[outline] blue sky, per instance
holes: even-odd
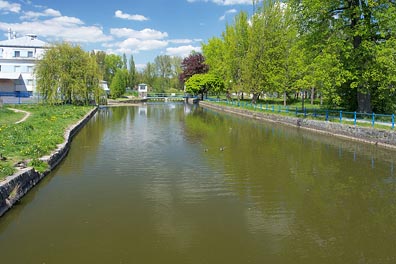
[[[148,62],[152,62],[157,55],[187,56],[192,50],[200,51],[201,43],[212,37],[221,35],[227,22],[232,22],[234,16],[241,10],[252,12],[252,0],[149,0],[111,1],[95,0],[0,0],[0,40],[5,40],[7,36],[7,31],[9,27],[20,36],[27,34],[37,34],[40,39],[48,42],[67,41],[79,44],[87,51],[95,49],[105,51],[109,53],[133,55],[136,64],[140,67]]]

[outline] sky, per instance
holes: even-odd
[[[211,37],[220,37],[227,23],[232,23],[234,16],[241,11],[252,12],[252,0],[122,0],[10,0],[0,0],[0,40],[6,40],[8,28],[16,32],[18,37],[28,34],[36,34],[40,40],[50,43],[65,41],[80,45],[85,51],[100,50],[119,55],[126,54],[129,59],[132,54],[137,67],[142,68],[147,62],[153,62],[155,57],[159,55],[165,55],[186,57],[193,50],[200,52],[202,43],[206,43]]]

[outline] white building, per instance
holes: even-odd
[[[139,97],[144,98],[148,97],[147,96],[148,91],[148,87],[147,84],[141,83],[143,84],[139,84],[138,87]]]
[[[11,30],[8,31],[8,40],[0,41],[0,95],[17,96],[29,96],[36,92],[35,87],[35,83],[34,68],[37,62],[43,55],[48,44],[38,39],[36,35],[30,34],[23,37],[16,37],[15,33],[11,36]]]

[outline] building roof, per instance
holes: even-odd
[[[16,80],[20,78],[21,74],[22,73],[16,72],[0,72],[0,79],[12,80]]]
[[[27,36],[12,39],[1,41],[0,42],[0,46],[7,47],[32,47],[43,48],[48,45],[47,44],[47,43],[38,39],[37,38],[35,35],[25,35]]]

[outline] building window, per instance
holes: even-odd
[[[33,57],[33,51],[28,51],[28,56],[29,58]]]
[[[14,72],[21,72],[21,67],[19,66],[14,66]]]
[[[20,57],[20,51],[14,51],[14,57]]]
[[[28,79],[27,81],[27,85],[32,86],[33,84],[33,80],[32,79]]]
[[[27,66],[27,72],[32,73],[33,71],[33,66]]]

